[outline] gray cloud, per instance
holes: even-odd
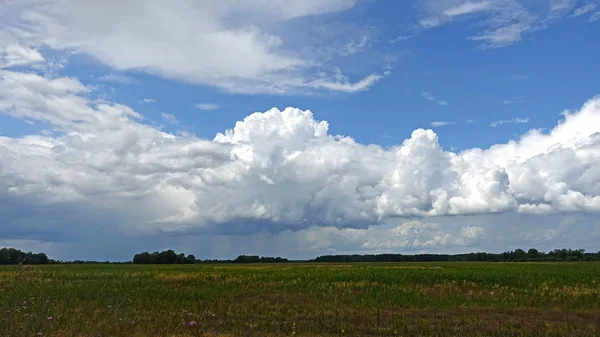
[[[484,214],[473,216],[451,216],[419,221],[404,219],[392,219],[379,226],[366,229],[357,229],[326,227],[314,227],[298,230],[286,230],[275,233],[261,232],[247,235],[203,233],[172,236],[162,233],[120,233],[115,236],[114,227],[109,226],[103,231],[90,231],[89,235],[81,234],[75,237],[69,234],[68,227],[63,229],[65,238],[58,236],[53,240],[19,238],[16,234],[9,238],[0,236],[0,246],[9,246],[27,250],[48,252],[51,257],[63,259],[127,260],[140,251],[149,251],[169,249],[195,254],[198,258],[232,258],[241,254],[254,254],[274,256],[284,256],[295,259],[306,259],[326,254],[383,253],[458,253],[482,251],[500,252],[511,249],[532,247],[546,251],[557,248],[581,248],[597,252],[597,242],[600,237],[600,218],[597,214],[581,213],[537,215],[508,212],[499,214]]]

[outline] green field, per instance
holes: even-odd
[[[457,263],[339,264],[213,265],[148,266],[138,265],[56,265],[32,267],[6,266],[0,268],[0,336],[191,336],[528,336],[600,336],[600,263]]]

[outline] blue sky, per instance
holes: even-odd
[[[165,126],[168,131],[188,130],[201,137],[210,139],[250,113],[275,107],[282,108],[292,106],[313,111],[317,118],[329,121],[333,133],[348,135],[362,142],[391,146],[407,137],[414,128],[431,127],[431,122],[444,121],[457,124],[435,127],[444,147],[462,149],[473,147],[485,147],[515,138],[531,128],[550,128],[556,124],[560,111],[574,108],[597,93],[600,70],[598,58],[600,46],[592,42],[599,29],[597,22],[589,22],[589,14],[574,18],[566,14],[548,26],[523,34],[522,41],[515,41],[502,48],[484,48],[480,42],[468,39],[482,30],[480,18],[469,15],[438,27],[425,29],[417,24],[422,14],[417,4],[408,2],[386,3],[366,0],[347,10],[316,17],[295,19],[305,25],[311,22],[324,26],[349,25],[361,35],[348,37],[341,31],[338,46],[356,45],[356,54],[339,58],[336,66],[358,79],[371,71],[390,67],[390,74],[364,91],[349,93],[323,91],[295,94],[243,94],[229,93],[211,86],[197,85],[131,71],[116,72],[85,55],[72,56],[61,74],[78,77],[86,84],[106,86],[105,92],[112,100],[132,106],[157,123],[162,123],[161,113],[176,115],[180,123]],[[491,129],[487,128],[493,121],[528,117],[529,123],[505,125]],[[216,105],[218,109],[201,112],[193,106],[202,103]],[[423,98],[424,91],[448,105]],[[288,33],[288,44],[296,44],[294,33]],[[573,3],[572,12],[586,5]],[[152,103],[139,104],[142,99],[154,99]],[[544,16],[544,9],[535,15]],[[386,58],[392,59],[384,66]],[[97,80],[108,75],[107,80]],[[471,136],[463,137],[467,131]]]
[[[82,3],[58,0],[32,0],[0,3],[0,197],[8,206],[0,207],[0,244],[50,251],[60,258],[101,258],[88,242],[106,235],[106,245],[115,231],[140,244],[135,249],[186,248],[201,256],[226,257],[240,253],[267,253],[306,258],[323,252],[384,251],[440,251],[503,250],[516,238],[497,240],[499,226],[529,223],[532,242],[541,247],[580,245],[593,250],[593,235],[584,237],[581,230],[564,237],[566,227],[577,225],[600,236],[600,173],[594,161],[600,157],[597,139],[600,85],[600,1],[565,0],[478,0],[378,1],[374,0],[198,2],[181,0],[169,7],[159,2]],[[109,259],[127,259],[134,248],[126,243],[113,242]],[[218,248],[188,248],[199,242],[221,242]],[[300,242],[293,250],[288,242]],[[562,115],[568,108],[571,118]]]

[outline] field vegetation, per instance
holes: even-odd
[[[432,263],[314,263],[257,264],[106,265],[100,264],[78,265],[0,266],[0,336],[20,337],[27,336],[283,336],[539,336],[600,336],[600,262],[536,263],[436,262]]]

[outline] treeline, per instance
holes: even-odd
[[[587,252],[583,249],[557,249],[547,252],[541,252],[533,248],[526,251],[520,249],[499,253],[487,253],[483,252],[463,254],[417,254],[413,255],[393,254],[341,255],[330,255],[320,256],[313,260],[315,262],[416,262],[432,262],[455,261],[471,261],[494,262],[521,262],[536,261],[540,262],[545,261],[549,262],[568,261],[600,261],[600,252],[596,253],[591,253]]]
[[[133,260],[133,264],[192,264],[196,262],[196,259],[194,255],[186,255],[182,253],[177,254],[172,250],[166,250],[166,251],[150,253],[146,252],[139,253],[134,255]]]
[[[287,259],[279,257],[263,257],[255,255],[241,255],[233,260],[218,260],[214,259],[200,260],[196,260],[194,255],[177,254],[172,250],[166,250],[168,251],[150,253],[145,252],[134,255],[133,260],[133,264],[190,264],[194,263],[201,264],[212,264],[235,263],[277,263],[288,262]]]
[[[429,262],[462,261],[501,262],[521,262],[536,261],[540,262],[579,261],[600,261],[600,253],[587,252],[583,249],[560,249],[544,252],[532,248],[527,251],[520,249],[498,253],[490,253],[482,252],[463,254],[404,254],[328,255],[320,256],[312,260],[295,262],[339,262],[343,263],[354,262]],[[95,261],[84,261],[80,260],[68,261],[58,261],[49,259],[45,253],[24,252],[14,248],[0,248],[0,265],[37,264],[95,264],[99,263],[124,264],[219,264],[236,263],[240,264],[261,263],[281,263],[292,262],[285,258],[277,257],[269,257],[254,255],[241,255],[234,259],[223,260],[211,259],[201,260],[192,255],[178,254],[173,250],[150,253],[146,252],[135,254],[132,261],[123,262]]]
[[[55,261],[56,264],[130,264],[133,262],[129,261],[122,262],[118,261],[105,261],[85,260],[68,260],[64,261],[60,260]]]
[[[232,261],[234,263],[278,263],[289,262],[288,259],[279,257],[260,257],[256,255],[249,256],[247,255],[241,255]]]
[[[23,251],[13,248],[2,248],[0,251],[0,265],[7,265],[30,264],[47,264],[55,262],[48,258],[46,254],[42,253],[23,252]]]

